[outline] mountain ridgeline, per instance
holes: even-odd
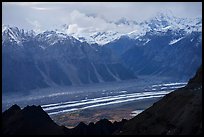
[[[125,123],[122,129],[114,133],[116,134],[125,135],[202,135],[202,65],[197,71],[196,75],[191,79],[189,80],[188,84],[184,87],[176,90],[166,95],[162,99],[155,103],[149,108],[137,116]]]
[[[95,123],[92,122],[87,125],[82,122],[79,123],[75,128],[69,129],[64,126],[58,126],[48,115],[41,107],[42,106],[28,106],[22,109],[17,105],[15,104],[10,108],[4,112],[3,111],[2,118],[3,118],[2,129],[4,135],[109,135],[113,133],[115,131],[121,128],[127,120],[123,119],[122,121],[118,122],[111,123],[110,121],[106,119],[102,119],[99,121]]]
[[[156,34],[152,32],[148,32],[145,36],[143,36],[139,39],[133,40],[126,37],[122,37],[117,41],[111,42],[105,46],[109,48],[118,56],[125,66],[126,66],[137,75],[147,75],[170,76],[176,78],[174,79],[186,80],[193,76],[195,71],[197,70],[202,61],[202,45],[201,36],[202,36],[201,32],[193,32],[189,34],[185,34],[184,32],[176,32],[169,30],[168,32]],[[175,41],[171,41],[174,36]],[[174,43],[177,40],[179,40],[178,42]]]
[[[42,34],[40,34],[35,37],[30,37],[22,41],[22,45],[18,45],[18,43],[13,42],[3,41],[3,54],[2,59],[3,65],[2,69],[3,73],[3,91],[24,91],[37,88],[42,88],[56,86],[81,85],[79,84],[95,83],[113,81],[130,79],[135,78],[134,74],[123,65],[122,66],[121,62],[114,58],[110,50],[102,48],[96,45],[90,45],[86,43],[82,43],[77,40],[73,38],[68,36],[64,38],[60,41],[60,37],[54,32],[45,32]],[[13,32],[12,28],[8,28],[7,32],[4,33],[9,33]],[[15,35],[23,35],[22,33]]]
[[[156,76],[162,76],[169,77],[176,80],[187,80],[194,75],[196,70],[200,65],[202,61],[202,24],[201,19],[192,20],[188,21],[184,19],[179,19],[174,17],[170,17],[162,15],[147,22],[147,21],[139,24],[131,21],[123,20],[115,23],[117,24],[130,25],[137,25],[139,29],[130,33],[124,34],[120,34],[116,32],[99,32],[89,37],[94,38],[95,42],[90,43],[89,40],[80,38],[57,31],[47,31],[37,34],[33,31],[27,31],[18,28],[2,25],[2,85],[3,93],[17,92],[50,87],[77,85],[95,83],[135,79],[141,75]],[[97,43],[102,43],[105,41],[103,45]]]

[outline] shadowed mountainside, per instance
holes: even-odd
[[[135,134],[136,135],[148,134],[153,135],[161,134],[170,135],[181,135],[202,134],[202,65],[198,70],[194,78],[190,79],[188,85],[183,88],[181,88],[169,94],[164,97],[159,101],[153,104],[153,106],[149,108],[142,113],[127,122],[121,130],[114,133],[116,134],[125,135]]]
[[[99,121],[95,123],[92,122],[87,125],[82,122],[79,123],[75,128],[71,129],[69,129],[63,126],[58,126],[48,115],[41,107],[42,106],[28,106],[21,110],[21,108],[17,105],[13,105],[13,106],[4,112],[3,113],[2,117],[3,123],[2,122],[3,129],[2,127],[3,134],[8,135],[109,135],[113,133],[115,131],[122,128],[122,127],[127,120],[123,120],[120,122],[116,122],[112,123],[108,120],[106,119],[102,119]]]
[[[55,123],[52,120],[47,114],[40,106],[28,106],[21,110],[20,106],[14,105],[13,106],[4,112],[2,116],[2,128],[3,134],[14,135],[14,134],[21,135],[29,135],[27,134],[34,135],[42,135],[51,134],[55,135],[60,134],[64,134],[63,128],[65,131],[66,129],[66,128],[62,126],[61,127],[59,126]]]

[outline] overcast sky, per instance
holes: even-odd
[[[68,3],[62,2],[58,3],[50,2],[20,2],[17,3],[13,2],[2,2],[2,23],[6,25],[16,26],[21,28],[28,29],[42,30],[43,29],[53,29],[64,24],[67,24],[74,28],[85,28],[88,26],[96,27],[96,24],[99,29],[107,25],[107,21],[115,21],[123,17],[127,18],[132,20],[139,21],[145,20],[155,15],[159,12],[163,12],[169,9],[175,16],[182,17],[202,17],[202,2],[108,2],[104,3],[100,2],[66,2]],[[111,24],[108,25],[111,27]]]

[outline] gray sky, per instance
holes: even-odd
[[[68,3],[62,2],[57,3],[49,2],[20,2],[17,3],[13,2],[2,2],[2,23],[6,25],[16,26],[21,28],[28,29],[40,30],[47,29],[52,29],[64,24],[67,24],[73,27],[73,29],[84,28],[92,26],[99,29],[107,26],[107,21],[114,21],[124,17],[131,20],[140,21],[145,20],[157,14],[157,12],[162,12],[167,10],[171,10],[174,15],[180,17],[202,17],[202,2],[108,2],[104,3],[100,2],[66,2]],[[109,22],[108,27],[113,27]]]

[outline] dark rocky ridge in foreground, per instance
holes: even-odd
[[[188,84],[183,88],[181,88],[167,95],[159,101],[153,104],[153,106],[149,108],[142,113],[127,122],[124,126],[122,130],[116,132],[115,134],[126,135],[134,134],[135,135],[159,135],[163,134],[168,135],[183,135],[202,134],[202,67],[200,67],[194,78],[190,79]]]
[[[82,122],[79,125],[72,129],[65,128],[64,126],[59,126],[55,123],[52,120],[43,109],[39,106],[28,106],[21,110],[19,106],[15,105],[9,109],[3,112],[2,119],[3,120],[2,127],[3,134],[25,134],[29,135],[38,134],[46,134],[53,135],[51,134],[66,135],[107,135],[116,134],[125,135],[136,134],[134,135],[147,134],[153,135],[162,134],[172,135],[185,134],[202,134],[202,65],[197,72],[194,78],[190,79],[188,84],[183,88],[181,88],[167,95],[160,100],[151,107],[132,119],[128,120],[124,120],[120,122],[116,122],[112,123],[105,119],[103,119],[95,123],[91,123],[87,125]]]
[[[19,106],[15,105],[13,105],[13,106],[4,112],[2,116],[2,120],[3,129],[2,127],[3,134],[14,135],[14,134],[23,135],[29,134],[32,135],[37,135],[41,134],[42,135],[51,134],[55,135],[60,134],[64,134],[63,128],[64,129],[66,130],[66,128],[62,126],[62,127],[59,126],[55,123],[52,120],[43,109],[39,106],[28,106],[21,110]]]
[[[79,123],[75,128],[69,129],[63,126],[60,126],[55,123],[41,107],[42,106],[28,106],[21,110],[21,108],[17,105],[13,105],[13,106],[4,112],[3,111],[2,120],[3,120],[2,127],[3,134],[8,135],[109,135],[113,133],[115,131],[122,128],[122,127],[127,120],[123,120],[120,122],[116,122],[112,123],[108,120],[106,119],[102,119],[99,121],[95,123],[92,122],[87,125],[82,122]]]

